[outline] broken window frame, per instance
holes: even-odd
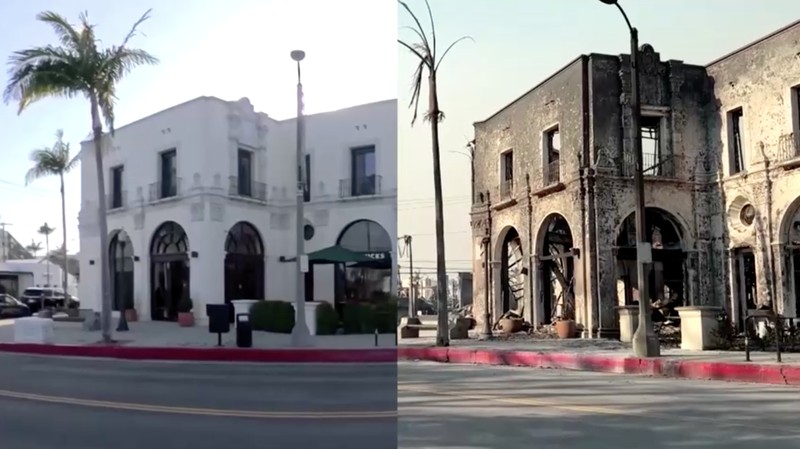
[[[558,125],[550,128],[544,133],[544,150],[545,174],[546,185],[556,184],[560,182],[560,156],[561,144],[560,129]],[[556,146],[556,138],[559,144]]]
[[[642,115],[639,123],[643,165],[642,163],[643,174],[650,176],[659,176],[663,174],[662,135],[662,126],[663,116],[657,115]],[[652,161],[648,161],[644,149],[650,146],[645,143],[653,141],[654,152]],[[654,123],[647,123],[650,121]]]
[[[744,118],[743,109],[742,107],[731,110],[728,114],[728,120],[730,127],[730,141],[729,148],[731,152],[730,156],[731,164],[731,176],[745,171],[745,149],[743,145],[742,126],[742,119]]]

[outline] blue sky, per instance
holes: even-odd
[[[439,71],[439,100],[446,119],[440,127],[445,205],[446,248],[449,271],[471,269],[472,249],[469,220],[470,187],[469,159],[460,153],[473,134],[472,123],[486,118],[583,53],[621,54],[629,51],[628,29],[616,8],[594,0],[431,0],[440,46],[464,35],[473,36],[475,43],[463,42],[451,51]],[[630,19],[639,30],[640,43],[651,43],[664,60],[676,59],[695,64],[705,64],[800,18],[800,3],[796,0],[620,0]],[[411,110],[401,110],[399,134],[400,200],[399,232],[414,235],[415,266],[430,274],[435,267],[432,165],[429,127],[421,122],[410,128]],[[417,62],[405,50],[399,50],[399,101],[402,107],[409,102],[411,77]],[[424,0],[408,0],[409,5],[427,26]],[[413,24],[405,12],[399,12],[400,26]],[[413,40],[411,32],[400,30],[401,38]]]
[[[13,50],[56,42],[50,28],[34,19],[42,10],[54,10],[77,22],[79,12],[87,10],[101,40],[107,45],[118,43],[144,11],[153,6],[152,18],[140,28],[146,35],[135,38],[133,45],[148,50],[162,61],[158,66],[140,68],[122,82],[118,90],[117,124],[121,125],[198,96],[211,95],[230,100],[248,96],[256,108],[280,119],[295,114],[295,69],[288,52],[301,47],[307,54],[303,71],[307,112],[313,113],[397,97],[396,4],[389,0],[229,0],[172,0],[154,3],[134,2],[32,0],[0,2],[0,59],[4,61]],[[28,155],[33,148],[53,145],[55,130],[62,128],[75,153],[80,141],[90,133],[89,107],[85,100],[49,99],[36,104],[17,117],[15,105],[0,106],[0,134],[3,148],[0,152],[0,221],[13,223],[6,229],[25,245],[34,238],[41,241],[35,230],[45,221],[58,229],[51,239],[51,248],[61,244],[61,218],[57,179],[44,179],[25,188],[24,176],[30,165]],[[80,175],[76,172],[68,177],[67,192],[68,242],[70,253],[78,250],[77,218],[80,206]],[[1,76],[4,87],[7,79],[4,69]]]

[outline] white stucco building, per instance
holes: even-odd
[[[7,292],[19,298],[25,289],[30,287],[55,288],[60,290],[63,286],[62,280],[63,273],[62,268],[58,265],[41,258],[34,259],[12,259],[0,263],[0,283]],[[78,296],[78,283],[74,275],[67,274],[67,293]]]
[[[200,97],[157,113],[117,129],[114,137],[106,136],[105,171],[107,215],[112,248],[111,267],[114,299],[127,297],[128,307],[134,307],[142,319],[174,319],[184,283],[188,287],[197,320],[205,318],[205,305],[239,299],[294,300],[296,265],[283,260],[295,257],[296,119],[277,121],[255,110],[247,98],[231,102],[212,97]],[[351,264],[315,265],[306,277],[306,300],[340,302],[345,296],[372,295],[375,290],[396,291],[395,246],[397,232],[396,99],[306,116],[304,172],[307,187],[305,207],[306,254],[337,245],[379,261],[356,268]],[[79,293],[83,307],[100,309],[100,251],[111,249],[100,247],[95,163],[90,140],[82,143],[82,204],[79,218],[81,279]],[[129,236],[123,246],[118,236],[121,229]]]

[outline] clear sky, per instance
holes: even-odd
[[[280,119],[295,114],[295,68],[288,54],[292,49],[303,48],[307,54],[303,70],[306,111],[312,113],[393,98],[397,96],[397,8],[393,0],[173,0],[154,2],[84,0],[78,3],[50,0],[0,1],[0,57],[4,62],[12,51],[28,47],[57,43],[50,27],[35,20],[35,15],[42,10],[54,10],[77,22],[80,11],[87,10],[100,38],[107,46],[120,42],[136,19],[152,6],[152,18],[140,27],[146,35],[135,38],[132,45],[149,51],[161,60],[160,66],[139,68],[119,85],[117,113],[118,126],[198,96],[210,95],[233,101],[247,95],[256,108]],[[53,145],[55,130],[62,128],[75,153],[90,130],[89,106],[85,99],[51,99],[39,102],[18,117],[15,106],[0,106],[0,221],[13,223],[7,228],[24,246],[34,239],[44,241],[35,231],[45,221],[59,229],[51,237],[51,249],[61,244],[61,218],[57,179],[43,179],[25,188],[24,176],[30,165],[28,155],[33,148]],[[78,214],[80,207],[79,171],[68,177],[67,194],[68,241],[70,253],[78,251]],[[7,79],[4,69],[0,77],[4,87]]]
[[[615,7],[605,5],[596,0],[431,0],[440,47],[464,35],[473,36],[475,43],[463,42],[451,51],[439,71],[439,100],[446,117],[440,128],[445,206],[446,250],[449,270],[471,270],[472,249],[469,224],[470,180],[469,160],[462,152],[473,134],[472,123],[485,119],[581,54],[592,52],[614,54],[629,53],[629,34],[623,19]],[[620,0],[634,26],[639,29],[640,43],[651,43],[664,60],[675,59],[694,64],[705,64],[800,18],[800,1],[793,0]],[[410,128],[411,110],[401,110],[399,134],[400,198],[399,233],[414,235],[415,266],[430,274],[435,267],[432,163],[429,126],[421,122]],[[399,104],[404,107],[410,99],[410,82],[417,61],[405,50],[399,48]],[[427,14],[423,0],[408,0],[409,5],[427,26]],[[400,27],[413,24],[408,15],[402,10],[399,15]],[[412,42],[414,36],[409,31],[400,30],[400,37]]]

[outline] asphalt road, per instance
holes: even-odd
[[[397,447],[397,366],[393,364],[357,365],[296,365],[148,362],[42,357],[0,354],[0,448],[19,449],[133,449],[150,448],[233,449],[266,448],[387,449]]]
[[[762,447],[771,449],[800,448],[800,389],[704,381],[689,381],[575,372],[420,363],[400,363],[399,408],[399,447],[406,449],[486,449],[527,448],[545,449],[696,448],[721,448],[730,449]]]

